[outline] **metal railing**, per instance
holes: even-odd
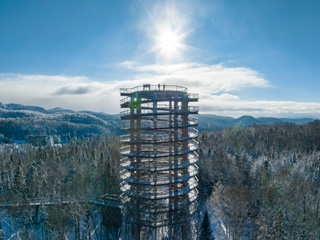
[[[121,124],[120,126],[121,130],[127,131],[130,130],[138,130],[136,129],[145,130],[164,130],[172,128],[179,128],[196,126],[198,125],[198,121],[200,121],[196,118],[195,118],[188,120],[189,121],[185,124],[184,124],[181,122],[175,125],[176,124],[162,123],[158,123],[155,127],[153,123],[144,122],[140,124],[142,125],[138,127],[137,123],[134,123],[132,127],[130,123]]]
[[[198,100],[199,98],[199,94],[193,93],[189,93],[187,96],[189,100]],[[130,97],[128,96],[120,100],[120,105],[123,105],[132,101],[134,100]],[[162,101],[172,99],[166,95],[164,95],[160,94],[157,99],[158,101]],[[147,98],[141,98],[140,101],[142,103],[148,103],[146,102],[152,103],[152,100],[151,100]],[[126,92],[125,90],[124,92]]]
[[[188,96],[189,99],[199,99],[199,94],[193,93],[189,93]]]
[[[131,101],[131,97],[126,97],[120,100],[120,105],[122,105]]]
[[[193,157],[189,157],[187,161],[182,161],[182,159],[178,160],[176,163],[170,164],[168,162],[164,163],[157,162],[156,166],[154,161],[142,162],[141,161],[138,165],[136,162],[132,164],[130,159],[129,158],[125,158],[125,159],[121,161],[120,165],[128,171],[147,171],[151,172],[164,171],[182,169],[192,165],[198,162],[198,158]]]
[[[197,187],[198,185],[198,178],[195,176],[188,180],[188,185],[185,187],[174,192],[167,192],[169,191],[164,192],[160,192],[152,193],[146,192],[141,194],[141,192],[136,192],[129,190],[125,191],[128,196],[141,198],[153,200],[167,199],[168,198],[182,196],[187,194]]]
[[[185,87],[174,85],[167,85],[163,84],[159,85],[154,85],[146,84],[142,86],[138,86],[131,88],[120,88],[120,93],[123,94],[128,94],[140,91],[174,91],[187,92],[187,88]]]
[[[160,108],[155,111],[152,110],[152,106],[150,105],[149,107],[148,105],[144,108],[145,107],[141,106],[141,111],[139,114],[138,112],[135,108],[132,114],[131,111],[132,110],[125,110],[120,112],[120,115],[121,117],[130,116],[151,115],[168,114],[176,113],[175,114],[187,113],[191,114],[200,112],[199,111],[199,106],[188,106],[188,110],[182,110],[180,105],[179,108],[175,110],[174,109],[170,109],[169,105],[160,105]]]
[[[183,222],[182,218],[176,218],[172,216],[174,215],[168,215],[167,211],[149,211],[146,207],[147,211],[141,211],[141,217],[138,221],[136,217],[130,217],[130,222],[135,224],[139,222],[143,224],[143,226],[154,228],[156,228],[170,225],[174,225],[179,223],[183,223]],[[193,202],[177,209],[172,210],[174,211],[178,210],[178,215],[182,208],[185,213],[186,211],[191,215],[196,212],[197,208],[198,205],[196,201],[193,201]]]
[[[170,145],[157,147],[156,150],[152,144],[148,145],[142,145],[138,153],[136,150],[136,146],[135,145],[133,151],[131,151],[131,146],[127,145],[120,148],[120,153],[125,156],[129,156],[150,157],[156,157],[156,158],[165,156],[176,155],[181,155],[189,153],[194,151],[198,149],[198,143],[196,140],[192,139],[188,144],[187,148],[182,149],[182,145],[178,147],[178,151],[174,152],[170,151]]]
[[[169,152],[170,147],[174,147],[173,146],[172,144],[162,144],[156,147],[154,144],[142,144],[140,147],[140,151],[143,152],[147,152],[154,151],[155,149],[159,152]],[[199,143],[195,140],[193,139],[188,141],[188,148],[192,150],[198,149],[197,148]],[[131,150],[131,146],[129,145],[127,145],[122,147],[121,146],[120,151],[121,153],[125,152],[126,153]],[[183,149],[182,149],[182,145],[180,144],[178,148],[180,150],[185,150]],[[133,146],[134,152],[137,148],[137,146]]]
[[[136,135],[135,135],[131,141],[131,136],[130,134],[122,135],[120,137],[120,141],[123,143],[137,142],[144,143],[156,143],[154,144],[160,143],[176,141],[180,141],[187,140],[193,138],[197,138],[199,133],[199,131],[194,128],[189,128],[188,136],[186,137],[182,137],[182,133],[180,131],[178,134],[177,138],[174,138],[174,136],[170,136],[169,134],[160,134],[155,136],[152,134],[143,134],[139,140]]]
[[[198,154],[196,152],[190,153],[189,153],[187,162],[183,157],[179,156],[174,160],[173,159],[169,160],[166,156],[163,161],[160,157],[156,161],[152,158],[143,158],[139,160],[139,164],[136,160],[133,160],[127,157],[120,159],[120,162],[121,166],[128,170],[132,170],[151,171],[151,172],[156,171],[161,171],[184,168],[198,162],[199,158]]]
[[[1,199],[0,202],[0,207],[11,207],[34,206],[41,206],[60,205],[64,205],[78,203],[90,203],[107,206],[108,205],[118,207],[120,207],[121,203],[121,199],[120,195],[112,194],[106,194],[102,196],[90,196],[68,197],[57,197],[51,198],[53,197],[35,198],[12,198],[11,196],[10,200],[6,199]]]
[[[168,212],[174,209],[174,211],[180,210],[189,206],[189,204],[193,202],[197,199],[198,193],[197,189],[193,189],[192,191],[187,194],[187,198],[174,204],[172,203],[174,202],[160,200],[158,201],[150,207],[149,201],[144,201],[147,203],[142,203],[142,205],[140,209],[139,210],[140,212],[144,212],[150,214],[155,214]]]
[[[122,179],[126,181],[126,182],[130,184],[141,185],[155,186],[162,185],[167,185],[177,183],[182,183],[187,181],[198,174],[199,170],[198,171],[198,166],[195,164],[187,167],[187,172],[183,174],[179,173],[177,177],[173,178],[169,175],[165,174],[161,174],[143,175],[139,176],[139,178],[133,177],[132,176],[126,177],[122,176]]]

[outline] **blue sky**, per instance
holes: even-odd
[[[237,1],[225,0],[172,1],[98,0],[57,0],[53,1],[41,0],[1,0],[0,5],[0,101],[42,106],[46,108],[62,107],[77,110],[83,109],[113,113],[119,112],[119,88],[151,83],[179,84],[188,87],[190,92],[200,92],[200,112],[237,117],[243,115],[286,117],[320,117],[320,98],[318,93],[320,70],[320,24],[320,1],[284,0],[280,1],[270,0],[266,1],[244,0]],[[167,42],[163,43],[163,34],[168,34],[171,30],[175,43],[168,51]]]

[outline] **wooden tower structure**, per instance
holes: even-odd
[[[122,128],[127,134],[121,136],[122,145],[121,150],[122,157],[121,161],[123,182],[122,189],[127,197],[130,211],[130,218],[134,239],[140,239],[142,229],[152,229],[153,234],[157,234],[157,229],[165,227],[169,238],[174,234],[174,226],[182,222],[182,213],[191,213],[196,209],[197,190],[198,180],[196,176],[198,172],[198,155],[195,151],[198,147],[198,131],[193,127],[198,125],[198,119],[191,115],[198,113],[199,109],[197,106],[189,106],[189,103],[198,101],[199,95],[186,92],[188,88],[172,85],[151,85],[147,84],[137,87],[120,89],[120,94],[125,97],[120,102],[121,108],[129,108],[121,113],[121,119],[126,121]]]

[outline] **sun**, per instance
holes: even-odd
[[[185,13],[179,10],[183,7],[179,7],[170,1],[167,1],[165,5],[161,4],[155,4],[151,10],[146,7],[145,9],[148,16],[149,17],[144,26],[148,36],[148,39],[152,39],[152,42],[150,42],[150,47],[147,51],[155,54],[157,61],[169,63],[178,62],[184,60],[185,55],[188,50],[192,50],[192,47],[186,44],[186,40],[194,31],[190,29],[189,18]]]
[[[188,46],[184,44],[184,40],[187,34],[179,32],[179,30],[175,29],[174,29],[170,26],[164,26],[160,28],[159,28],[155,37],[154,36],[155,42],[155,43],[154,47],[152,51],[156,51],[160,57],[167,61],[171,62],[172,61],[176,59],[181,58],[182,53],[187,47]]]
[[[170,28],[163,30],[159,32],[159,36],[157,36],[156,48],[161,52],[161,54],[170,60],[172,60],[175,56],[179,54],[179,50],[181,50],[182,46],[182,38],[178,33],[174,31]]]

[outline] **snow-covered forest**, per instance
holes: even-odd
[[[200,146],[198,152],[200,156],[199,167],[199,208],[202,212],[195,234],[201,239],[266,239],[320,239],[320,120],[303,125],[298,125],[287,123],[278,123],[257,125],[205,132],[200,135],[199,140]],[[27,204],[32,199],[82,199],[107,194],[120,194],[119,140],[117,136],[100,136],[93,138],[74,138],[67,144],[55,146],[41,146],[4,144],[0,145],[0,202],[23,202],[27,203],[19,208],[0,208],[0,239],[73,239],[116,239],[120,236],[124,239],[131,239],[123,229],[120,212],[111,207],[99,207],[81,202],[68,205],[34,206]],[[205,211],[206,209],[209,217],[202,220]]]
[[[257,125],[220,131],[204,132],[200,138],[200,187],[200,195],[205,199],[211,210],[211,220],[216,223],[215,234],[223,239],[320,239],[320,120],[301,126],[287,123],[266,125]]]
[[[58,146],[35,147],[27,144],[17,146],[9,144],[0,145],[1,160],[0,165],[1,172],[0,185],[0,202],[8,202],[13,203],[22,201],[25,205],[21,207],[0,209],[0,238],[25,239],[82,239],[92,235],[92,239],[105,239],[106,233],[117,236],[118,230],[114,230],[114,226],[122,225],[119,209],[109,208],[99,208],[90,204],[82,204],[80,200],[103,195],[107,193],[118,195],[120,190],[119,165],[119,143],[117,137],[99,137],[93,138],[74,139],[67,144]],[[50,206],[29,206],[36,198],[48,201],[61,201],[67,199],[73,199],[75,204],[65,205],[61,204]]]

